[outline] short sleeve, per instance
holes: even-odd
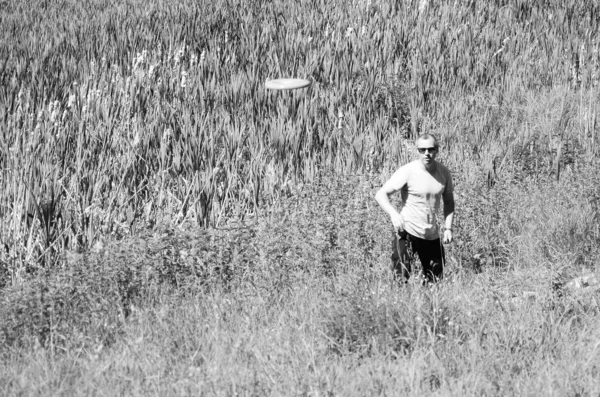
[[[403,166],[404,167],[399,168],[384,185],[385,190],[396,192],[402,189],[407,185],[409,173],[407,167]]]
[[[453,184],[452,175],[451,177],[451,173],[446,167],[446,182],[444,190],[444,194],[453,194],[454,189]]]

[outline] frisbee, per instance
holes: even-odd
[[[297,89],[304,88],[310,85],[310,81],[309,80],[294,78],[282,78],[278,79],[270,80],[265,83],[265,88],[273,90],[292,90]]]

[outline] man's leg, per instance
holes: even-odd
[[[445,262],[445,254],[440,239],[430,240],[419,239],[415,238],[413,242],[413,247],[418,254],[423,268],[423,273],[429,282],[435,282],[441,280],[443,277],[443,269]]]
[[[401,277],[407,281],[410,277],[411,271],[410,256],[408,250],[408,233],[405,231],[399,233],[395,232],[393,234],[393,244],[392,263],[394,272],[397,277]]]

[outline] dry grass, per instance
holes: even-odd
[[[564,295],[560,287],[565,280],[586,271],[598,271],[598,97],[598,6],[574,1],[547,1],[542,7],[508,0],[502,7],[480,2],[389,4],[370,2],[251,3],[221,1],[211,5],[186,1],[65,2],[6,3],[0,14],[0,299],[0,395],[61,395],[323,395],[593,395],[598,394],[598,294]],[[422,130],[439,134],[443,160],[455,173],[458,211],[456,243],[448,248],[449,263],[446,281],[434,289],[394,284],[388,270],[389,223],[373,201],[373,193],[398,165],[411,159],[409,138]],[[284,93],[265,92],[263,82],[283,75],[312,79],[309,90]]]

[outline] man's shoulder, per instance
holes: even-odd
[[[406,183],[410,179],[412,174],[414,174],[415,170],[415,165],[419,165],[414,161],[401,165],[395,172],[394,172],[390,179],[391,180],[400,183]]]
[[[449,168],[445,165],[441,163],[437,162],[438,171],[441,173],[449,177],[451,177],[451,172]]]
[[[412,161],[402,165],[395,171],[395,175],[402,175],[406,177],[408,177],[408,175],[413,174],[417,169],[418,171],[419,162],[417,159],[416,161]]]
[[[440,163],[438,163],[437,172],[439,176],[445,185],[446,187],[446,192],[448,193],[452,193],[453,191],[453,186],[454,184],[451,171],[448,167]]]
[[[418,160],[414,160],[403,165],[398,169],[400,170],[411,170],[417,168],[415,169],[420,169],[420,160],[416,159]]]

